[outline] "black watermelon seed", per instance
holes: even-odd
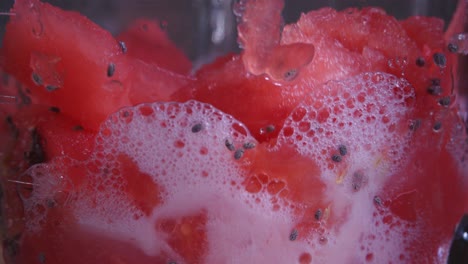
[[[25,105],[30,105],[32,102],[31,98],[26,94],[30,94],[30,92],[27,88],[24,92],[21,88],[18,92],[19,98],[20,98],[20,102]]]
[[[429,94],[437,96],[442,94],[443,90],[442,92],[442,87],[439,85],[432,85],[427,88],[427,91]]]
[[[442,53],[435,53],[433,56],[434,63],[441,68],[444,68],[446,65],[446,61],[447,63],[445,55]]]
[[[9,114],[5,119],[6,123],[7,121],[7,124],[11,125],[14,125],[14,123],[12,118]]]
[[[341,162],[342,160],[342,156],[340,155],[335,154],[332,156],[332,160],[335,162]]]
[[[266,127],[266,131],[270,133],[275,131],[275,126],[273,125],[269,125]]]
[[[437,123],[436,121],[433,127],[434,132],[435,131],[439,131],[442,127],[442,126],[441,122],[437,121]]]
[[[319,209],[315,212],[314,217],[317,221],[321,220],[322,216],[322,211],[323,210]]]
[[[14,124],[13,118],[9,115],[8,115],[5,120],[9,129],[11,130],[13,138],[17,139],[19,135],[19,130],[15,123]]]
[[[53,85],[46,85],[46,87],[45,87],[47,91],[51,92],[56,90],[60,87]]]
[[[225,146],[226,146],[228,150],[233,151],[235,150],[235,146],[234,145],[230,140],[226,139],[225,142]]]
[[[43,80],[42,79],[37,73],[33,72],[32,75],[32,79],[35,84],[39,86],[43,84]]]
[[[120,41],[118,42],[121,49],[124,54],[127,52],[127,47],[125,43],[126,42]]]
[[[344,145],[340,145],[338,148],[339,152],[341,156],[345,156],[346,155],[348,151],[347,152],[347,147]]]
[[[115,65],[114,63],[110,63],[108,66],[107,71],[107,75],[108,77],[112,77],[114,75],[115,71]]]
[[[244,150],[242,149],[237,149],[234,154],[234,158],[237,160],[240,160],[238,159],[242,158],[243,154],[244,154]]]
[[[287,71],[284,73],[284,80],[289,81],[293,80],[297,76],[298,72],[296,69],[292,69]]]
[[[426,66],[425,65],[425,59],[422,57],[418,57],[416,60],[416,65],[420,67]]]
[[[196,133],[200,132],[203,128],[203,125],[200,123],[196,123],[198,124],[193,125],[191,129],[192,133]]]
[[[440,98],[438,102],[441,106],[446,107],[448,107],[450,105],[451,101],[450,97],[447,96],[447,97]]]
[[[415,131],[419,128],[421,124],[421,120],[419,119],[415,119],[417,120],[411,120],[409,124],[409,128],[411,131]]]
[[[49,111],[56,113],[60,113],[60,108],[53,106],[49,108]]]
[[[31,144],[30,149],[29,151],[25,153],[25,157],[28,162],[31,166],[39,163],[43,163],[45,160],[45,155],[41,142],[41,137],[38,132],[36,128],[31,131]]]
[[[252,149],[256,146],[255,143],[251,142],[247,142],[243,144],[243,148],[246,149]]]
[[[271,133],[275,131],[275,126],[273,125],[269,125],[260,129],[260,134],[269,133]]]
[[[433,85],[440,85],[441,84],[441,80],[438,78],[435,78],[431,79],[432,86]]]
[[[457,45],[453,43],[449,43],[447,47],[450,52],[455,53],[458,51],[458,47]]]
[[[79,125],[77,125],[73,127],[72,130],[75,131],[83,131],[84,130],[83,126]]]
[[[374,196],[373,200],[375,204],[379,206],[382,205],[382,201],[380,197],[378,196]]]
[[[298,231],[295,229],[293,229],[290,234],[289,236],[289,240],[291,241],[295,241],[297,239],[298,235]]]

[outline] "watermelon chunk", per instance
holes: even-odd
[[[12,12],[18,14],[11,18],[6,30],[3,53],[5,54],[5,71],[13,75],[20,81],[29,88],[30,95],[34,103],[60,107],[61,111],[75,119],[85,128],[96,131],[103,120],[111,113],[123,106],[127,106],[147,100],[158,100],[163,101],[168,99],[168,95],[187,82],[186,78],[162,69],[155,65],[149,65],[134,57],[125,55],[117,40],[111,34],[76,12],[62,10],[37,0],[29,1],[16,1]],[[166,48],[175,50],[168,41],[160,38],[154,41],[162,41]],[[142,76],[143,72],[151,73]]]

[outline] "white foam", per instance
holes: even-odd
[[[403,251],[404,244],[400,239],[406,227],[402,225],[390,227],[382,221],[390,212],[379,212],[373,202],[373,197],[402,161],[410,131],[404,121],[411,108],[412,90],[406,82],[388,74],[368,73],[340,82],[330,82],[302,103],[286,122],[286,127],[280,133],[278,148],[285,144],[292,145],[303,155],[317,161],[321,171],[321,180],[326,183],[325,200],[330,201],[330,214],[339,224],[331,226],[322,226],[327,243],[319,243],[316,235],[291,241],[289,237],[298,220],[287,206],[280,206],[265,189],[255,194],[247,192],[242,185],[249,173],[244,168],[249,166],[249,159],[236,159],[225,143],[227,138],[238,149],[246,142],[257,143],[242,123],[208,105],[198,102],[145,104],[120,110],[106,121],[97,137],[95,152],[88,162],[73,162],[74,166],[86,166],[87,187],[92,190],[79,192],[69,206],[80,224],[88,230],[133,243],[148,255],[155,256],[163,252],[179,263],[186,262],[167,241],[170,235],[155,227],[160,220],[181,218],[206,212],[206,243],[201,263],[297,263],[301,255],[310,254],[313,263],[336,263],[354,260],[360,262],[373,252],[377,259],[391,259]],[[148,175],[160,188],[161,202],[147,214],[130,201],[124,190],[125,183],[119,158],[122,154],[131,158],[140,172]],[[48,193],[58,192],[65,186],[57,180],[33,191],[33,197],[25,202],[32,210],[34,204],[44,203]],[[35,183],[46,183],[38,176],[58,172],[64,161],[56,160],[50,164],[38,166],[30,171]],[[347,153],[338,165],[330,161],[332,152],[341,144],[346,145]],[[30,226],[40,227],[47,211],[46,209],[28,222]],[[307,115],[326,110],[330,113],[327,120],[320,122]],[[359,191],[353,190],[353,176],[357,171],[363,175]],[[360,91],[366,96],[361,103],[361,94],[352,91]],[[358,118],[354,115],[357,109],[363,115]],[[311,130],[316,134],[310,137]],[[304,116],[297,114],[304,111]]]
[[[206,228],[208,241],[202,263],[244,263],[253,261],[257,263],[287,262],[293,260],[297,260],[307,247],[306,243],[298,241],[289,241],[289,236],[293,226],[293,222],[286,208],[272,212],[271,196],[265,192],[255,195],[247,192],[241,185],[247,172],[241,168],[246,165],[244,159],[235,160],[233,151],[228,150],[225,144],[227,138],[239,149],[245,142],[257,143],[244,126],[233,118],[204,103],[192,101],[185,103],[161,103],[147,104],[124,109],[110,117],[103,126],[96,140],[97,144],[94,156],[81,166],[95,167],[88,171],[88,186],[95,189],[89,193],[84,191],[75,199],[72,207],[78,222],[89,230],[121,240],[132,241],[148,255],[155,256],[163,251],[179,263],[184,263],[183,258],[167,243],[168,234],[156,229],[157,222],[163,219],[175,219],[196,214],[205,211],[207,219]],[[140,172],[148,174],[161,188],[162,204],[156,206],[148,216],[125,198],[127,193],[120,191],[124,184],[119,170],[120,166],[118,155],[125,154],[135,162]],[[193,132],[194,125],[202,124],[201,131]],[[34,223],[37,227],[41,223]]]
[[[354,259],[361,263],[372,250],[379,260],[394,258],[398,252],[403,252],[403,244],[398,242],[403,229],[394,226],[389,234],[390,227],[382,224],[377,228],[374,223],[385,216],[376,211],[373,198],[403,163],[411,133],[407,121],[412,110],[413,90],[407,82],[392,75],[381,73],[366,73],[341,81],[332,81],[319,88],[298,106],[287,120],[279,136],[278,146],[291,145],[300,153],[316,161],[321,170],[321,177],[327,186],[325,194],[330,202],[330,214],[336,219],[340,219],[343,224],[327,231],[325,246],[315,241],[311,242],[316,249],[313,254],[318,263],[346,263]],[[366,235],[391,238],[382,241],[378,238],[365,246],[365,250],[361,249],[362,244],[356,241],[363,241]],[[347,155],[340,156],[339,145],[346,145]],[[332,160],[332,155],[339,155],[342,160],[338,162]]]
[[[405,153],[404,143],[409,141],[410,135],[408,124],[400,122],[407,119],[412,110],[411,102],[414,98],[414,93],[411,87],[406,81],[385,73],[366,73],[341,81],[332,81],[319,88],[299,105],[287,120],[279,138],[279,144],[293,144],[300,153],[320,161],[321,169],[327,171],[330,167],[331,156],[336,153],[339,145],[345,145],[349,153],[345,159],[353,159],[346,163],[355,164],[363,164],[367,167],[372,167],[372,163],[385,161],[392,163],[401,161]],[[337,171],[337,166],[331,166],[334,175]],[[320,116],[326,116],[325,120],[319,120]]]

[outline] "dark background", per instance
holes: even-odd
[[[235,18],[232,13],[231,7],[233,0],[89,0],[48,0],[47,2],[65,9],[77,10],[114,34],[118,32],[134,19],[140,17],[156,18],[163,22],[170,36],[187,54],[196,64],[205,62],[220,54],[237,50]],[[455,9],[457,0],[442,0],[436,1],[422,0],[299,0],[286,0],[285,7],[283,12],[286,24],[296,21],[302,12],[326,6],[330,6],[339,9],[353,6],[357,7],[368,6],[381,6],[389,13],[399,18],[403,18],[413,15],[428,15],[441,17],[448,21]],[[13,4],[14,0],[0,0],[0,12],[7,12]],[[0,39],[3,35],[8,16],[0,16]],[[212,38],[213,31],[223,29],[219,38],[213,42]]]

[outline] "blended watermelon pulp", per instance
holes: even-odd
[[[226,55],[190,74],[191,63],[169,39],[156,21],[139,19],[116,37],[78,13],[62,10],[37,0],[16,0],[5,35],[0,60],[3,77],[0,94],[17,100],[17,104],[0,104],[1,183],[3,191],[3,253],[6,263],[343,263],[445,263],[456,222],[468,211],[468,137],[458,95],[457,53],[449,39],[463,26],[455,21],[445,33],[443,20],[430,17],[412,17],[400,22],[379,8],[352,8],[341,11],[325,8],[304,13],[297,22],[282,26],[281,10],[284,4],[281,0],[242,0],[235,3],[241,53]]]

